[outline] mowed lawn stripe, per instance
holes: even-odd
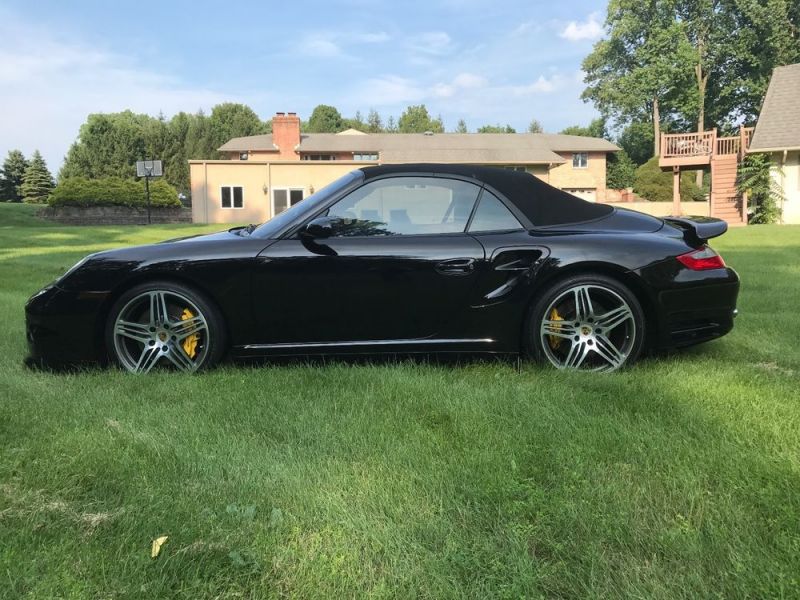
[[[24,369],[25,346],[22,308],[26,297],[93,248],[141,243],[216,229],[212,226],[84,228],[42,225],[25,206],[0,206],[0,248],[0,384],[0,597],[230,598],[313,597],[647,597],[797,597],[800,593],[800,353],[793,338],[800,329],[800,228],[760,226],[733,230],[713,244],[742,276],[741,314],[732,333],[724,339],[670,356],[651,358],[625,372],[597,377],[502,361],[348,363],[324,361],[223,368],[195,376],[160,373],[138,378],[110,369],[57,375]],[[157,559],[150,559],[150,541],[161,534],[170,536]]]

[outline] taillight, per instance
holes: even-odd
[[[704,246],[696,250],[677,256],[677,260],[690,269],[695,270],[706,270],[724,268],[725,264],[723,260],[713,249],[708,246]]]

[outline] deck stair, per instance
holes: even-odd
[[[658,162],[663,169],[672,168],[674,176],[673,181],[674,213],[680,214],[680,204],[679,185],[681,168],[702,168],[710,164],[711,174],[711,191],[709,205],[709,216],[723,219],[731,225],[747,225],[747,199],[738,192],[737,185],[738,167],[746,152],[753,129],[742,127],[738,136],[718,137],[716,129],[700,133],[680,134],[661,134],[661,155]]]

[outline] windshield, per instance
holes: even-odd
[[[363,173],[359,170],[354,170],[324,187],[257,227],[253,232],[254,236],[270,239],[276,237],[290,224],[317,210],[324,202],[358,179]]]

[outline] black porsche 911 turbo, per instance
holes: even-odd
[[[25,307],[31,362],[54,366],[111,360],[131,372],[143,373],[157,367],[189,371],[210,367],[227,356],[234,358],[327,354],[497,353],[523,354],[561,368],[610,371],[631,363],[646,349],[666,349],[696,344],[725,335],[733,326],[740,279],[705,242],[726,232],[726,222],[708,218],[660,218],[583,200],[555,188],[524,172],[466,165],[420,164],[369,167],[355,170],[261,225],[91,254],[31,298]]]

